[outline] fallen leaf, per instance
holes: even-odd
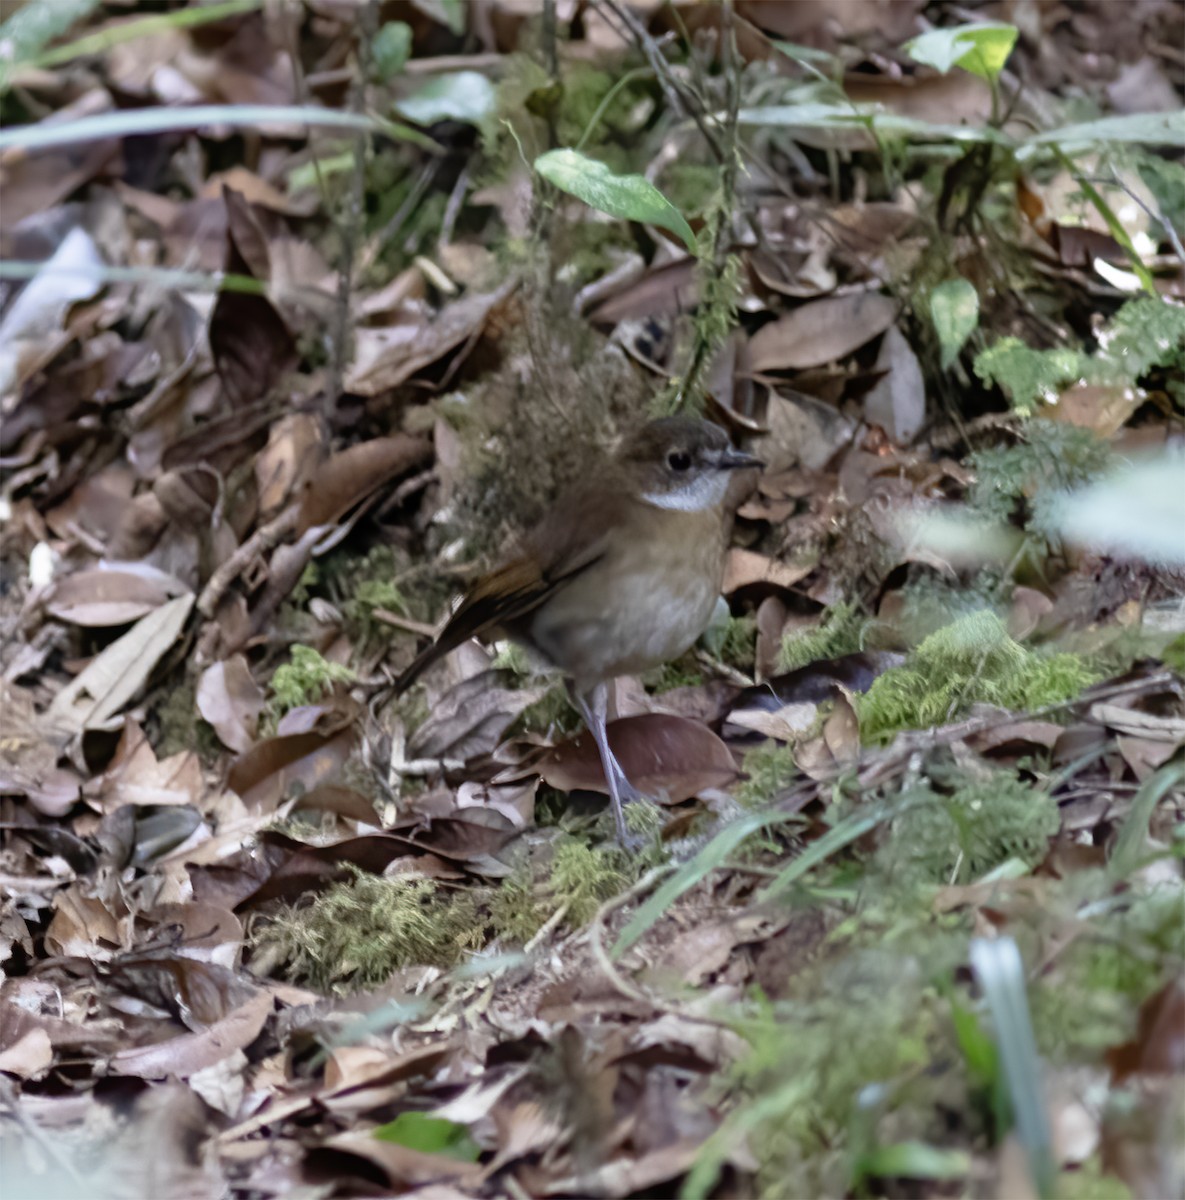
[[[735,548],[729,550],[721,591],[728,596],[742,588],[757,584],[764,584],[777,588],[790,589],[815,569],[815,564],[794,566],[753,551]]]
[[[463,680],[436,701],[429,716],[410,739],[408,750],[412,758],[428,758],[464,761],[493,751],[502,735],[524,710],[541,699],[551,688],[547,683],[525,688],[505,686],[512,681],[512,673],[507,671],[487,671]]]
[[[245,658],[239,653],[213,664],[202,673],[196,691],[196,703],[199,713],[213,728],[224,745],[239,753],[245,753],[254,744],[259,720],[266,703],[265,696],[254,680]]]
[[[894,324],[886,332],[875,365],[877,369],[887,372],[864,397],[865,420],[883,428],[895,445],[906,446],[913,441],[924,424],[926,404],[924,377],[916,355],[903,333]]]
[[[46,611],[61,620],[86,627],[106,627],[131,623],[187,590],[178,580],[150,568],[124,570],[116,566],[103,566],[74,573],[55,581],[45,600]]]
[[[24,1033],[15,1044],[0,1052],[0,1072],[7,1072],[25,1080],[39,1075],[53,1063],[53,1048],[48,1034],[42,1028],[33,1028]]]
[[[470,294],[444,307],[430,323],[420,319],[401,326],[359,329],[355,333],[355,357],[346,375],[345,386],[348,391],[361,396],[374,396],[394,388],[480,333],[489,315],[512,294],[518,282],[512,280],[494,292]]]
[[[652,713],[610,722],[608,726],[609,744],[632,785],[646,795],[667,804],[678,804],[708,788],[725,788],[741,775],[726,745],[704,725],[681,717]],[[608,791],[597,749],[590,733],[584,732],[557,745],[537,766],[546,783],[562,791],[583,790]]]
[[[751,366],[755,372],[819,367],[850,354],[889,328],[897,317],[898,305],[894,299],[873,292],[859,292],[807,302],[759,329],[750,341]]]
[[[181,632],[194,602],[192,593],[168,602],[144,617],[94,659],[75,680],[60,691],[52,702],[47,713],[47,722],[58,736],[70,737],[86,729],[97,729],[120,712],[143,687],[160,658],[173,646]]]
[[[371,493],[397,475],[431,459],[432,445],[425,439],[399,434],[391,437],[373,439],[348,448],[333,455],[318,467],[304,487],[300,502],[300,512],[297,530],[298,536],[315,527],[331,524]]]
[[[261,990],[226,1015],[200,1031],[186,1033],[151,1045],[121,1049],[110,1057],[109,1068],[113,1074],[149,1079],[186,1078],[193,1073],[210,1067],[254,1041],[274,1008],[274,1000],[270,992]]]

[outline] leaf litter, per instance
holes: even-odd
[[[1180,164],[1161,153],[1181,91],[1179,6],[1015,10],[1012,26],[950,28],[965,16],[942,4],[710,5],[554,5],[562,36],[552,47],[540,7],[499,1],[484,8],[420,3],[383,25],[378,5],[238,6],[120,40],[123,8],[82,3],[17,38],[0,80],[6,127],[198,105],[308,104],[357,118],[351,128],[221,125],[0,151],[5,201],[0,329],[0,670],[0,1151],[18,1194],[333,1195],[515,1196],[1020,1194],[1043,1169],[1004,1057],[1026,1035],[1036,1040],[1062,1194],[1177,1195],[1183,1168],[1169,1123],[1181,1100],[1181,754],[1185,741],[1182,569],[1167,481],[1176,459],[1130,460],[1181,441]],[[738,516],[719,616],[696,650],[641,680],[620,680],[610,739],[629,776],[660,805],[630,808],[643,848],[627,855],[611,839],[598,758],[560,689],[510,648],[465,646],[408,698],[388,686],[463,583],[622,427],[669,402],[687,379],[700,403],[768,463]],[[974,936],[1017,945],[1028,974],[1015,1029],[994,1017],[970,971]],[[401,111],[419,131],[364,120]]]

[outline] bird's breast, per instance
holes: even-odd
[[[612,539],[604,557],[546,602],[532,617],[528,639],[553,663],[575,679],[578,686],[649,669],[679,656],[695,642],[712,616],[720,588],[726,532],[718,513],[683,513],[651,509]]]

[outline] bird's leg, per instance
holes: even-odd
[[[610,746],[607,733],[608,686],[604,683],[599,683],[586,694],[573,689],[572,694],[596,743],[609,791],[618,839],[624,848],[632,843],[625,821],[623,804],[637,799],[641,796],[630,783]]]

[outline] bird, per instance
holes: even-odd
[[[734,448],[723,428],[705,419],[674,415],[651,420],[626,437],[614,456],[561,494],[512,555],[473,584],[438,635],[397,678],[394,689],[401,694],[438,660],[473,636],[508,636],[567,678],[569,693],[595,740],[609,793],[618,841],[630,845],[623,805],[641,798],[614,755],[608,737],[609,688],[616,677],[645,671],[678,657],[698,640],[716,609],[739,491],[732,484],[737,472],[762,467],[760,459]]]

